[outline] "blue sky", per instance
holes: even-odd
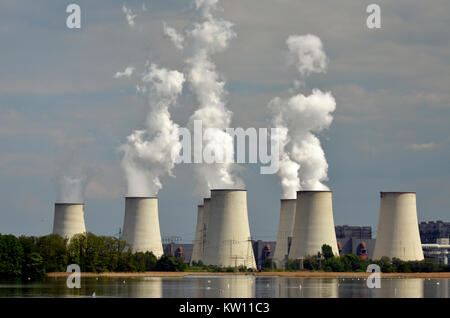
[[[338,104],[331,128],[320,136],[329,164],[329,186],[333,193],[335,224],[371,225],[375,231],[379,218],[379,191],[416,191],[419,220],[450,220],[450,20],[450,4],[445,0],[434,1],[432,7],[421,1],[377,1],[381,7],[382,29],[367,30],[365,8],[372,1],[339,1],[237,0],[223,2],[221,16],[234,23],[237,36],[226,51],[214,56],[218,71],[227,79],[228,107],[234,112],[232,127],[266,127],[269,119],[267,104],[274,96],[286,96],[296,75],[295,69],[286,65],[285,40],[289,35],[311,33],[320,37],[330,61],[327,74],[312,75],[308,80],[306,89],[318,88],[331,91]],[[0,233],[42,235],[52,232],[53,206],[58,192],[56,179],[59,171],[75,167],[89,175],[85,191],[87,229],[97,234],[114,235],[122,225],[126,184],[120,163],[121,155],[117,149],[133,130],[143,126],[147,107],[144,100],[136,94],[134,82],[113,79],[113,75],[130,64],[141,70],[147,60],[172,69],[184,70],[183,57],[163,35],[163,21],[181,30],[193,21],[195,14],[190,1],[76,1],[82,9],[82,29],[69,31],[65,25],[67,2],[0,0],[0,203]],[[179,235],[187,242],[193,239],[198,199],[193,190],[196,182],[191,165],[179,165],[174,170],[175,178],[164,178],[159,203],[162,236]],[[243,165],[241,173],[248,190],[249,218],[252,236],[258,239],[276,239],[281,190],[277,176],[259,175],[259,165]],[[191,93],[186,88],[172,116],[179,125],[185,126],[196,105]],[[136,25],[130,29],[121,8],[123,4],[137,12]],[[148,11],[141,10],[144,2]]]

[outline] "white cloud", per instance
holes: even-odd
[[[129,78],[131,77],[135,69],[134,67],[130,66],[128,68],[127,66],[123,72],[116,72],[114,76],[116,79],[124,77]]]
[[[127,22],[131,28],[135,26],[135,22],[134,19],[135,19],[137,15],[134,14],[132,10],[128,8],[124,5],[123,4],[122,10],[126,16]]]
[[[431,143],[416,144],[412,144],[407,146],[407,149],[419,151],[429,151],[434,150],[437,146],[437,144],[433,142],[429,142]]]

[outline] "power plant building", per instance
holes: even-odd
[[[289,259],[300,259],[310,255],[315,255],[321,251],[322,245],[326,244],[330,246],[335,254],[338,255],[338,248],[335,231],[332,206],[332,191],[297,191],[296,209],[292,242],[289,253]]]
[[[235,189],[231,190],[223,189],[213,189],[211,192],[211,200],[207,210],[206,235],[205,248],[203,258],[203,263],[207,265],[217,265],[225,267],[230,266],[236,267],[242,265],[248,268],[256,268],[255,260],[253,250],[248,219],[246,190],[241,190]]]
[[[416,194],[412,192],[380,192],[380,212],[377,236],[373,258],[378,259],[384,256],[391,258],[398,258],[405,261],[416,260],[423,260],[424,258],[419,232],[416,204]]]
[[[193,251],[191,259],[192,262],[197,262],[202,259],[203,249],[203,233],[204,223],[203,222],[204,205],[198,205],[197,210],[197,216],[196,229],[195,233]]]
[[[156,257],[160,257],[163,253],[160,230],[158,211],[158,198],[154,197],[125,197],[125,212],[122,239],[130,244],[134,252],[144,252],[151,251]]]
[[[296,204],[296,199],[282,199],[280,202],[280,209],[279,226],[278,230],[276,248],[273,256],[273,260],[278,268],[284,268],[288,257],[293,231],[295,214]]]
[[[86,233],[86,230],[84,216],[84,203],[55,203],[54,213],[53,234],[57,234],[61,236],[69,239],[75,235],[75,234]]]

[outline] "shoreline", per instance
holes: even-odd
[[[207,276],[243,275],[262,276],[274,276],[292,278],[365,278],[372,274],[367,272],[338,272],[301,271],[297,272],[106,272],[100,273],[82,272],[80,277],[118,277],[126,277],[130,278],[135,277],[181,277],[202,275]],[[381,273],[382,278],[450,278],[450,272],[437,272],[435,273]],[[74,273],[66,272],[54,272],[46,274],[48,278],[57,278],[66,277]]]

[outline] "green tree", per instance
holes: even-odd
[[[345,268],[341,261],[341,258],[337,257],[332,257],[327,259],[326,259],[323,265],[325,271],[332,272],[344,272],[345,270]]]
[[[326,260],[327,260],[334,257],[333,250],[332,252],[332,247],[326,244],[323,244],[321,248],[322,254],[325,259]]]
[[[23,248],[18,238],[13,235],[0,235],[0,277],[20,277],[22,273],[22,267],[24,256]]]
[[[156,271],[184,271],[187,267],[182,258],[176,258],[172,255],[162,255],[160,259],[157,262],[155,268]]]
[[[37,241],[37,246],[40,254],[44,261],[45,267],[45,272],[65,272],[67,268],[69,258],[68,247],[68,239],[60,236],[56,234],[51,234],[49,235],[40,237]]]

